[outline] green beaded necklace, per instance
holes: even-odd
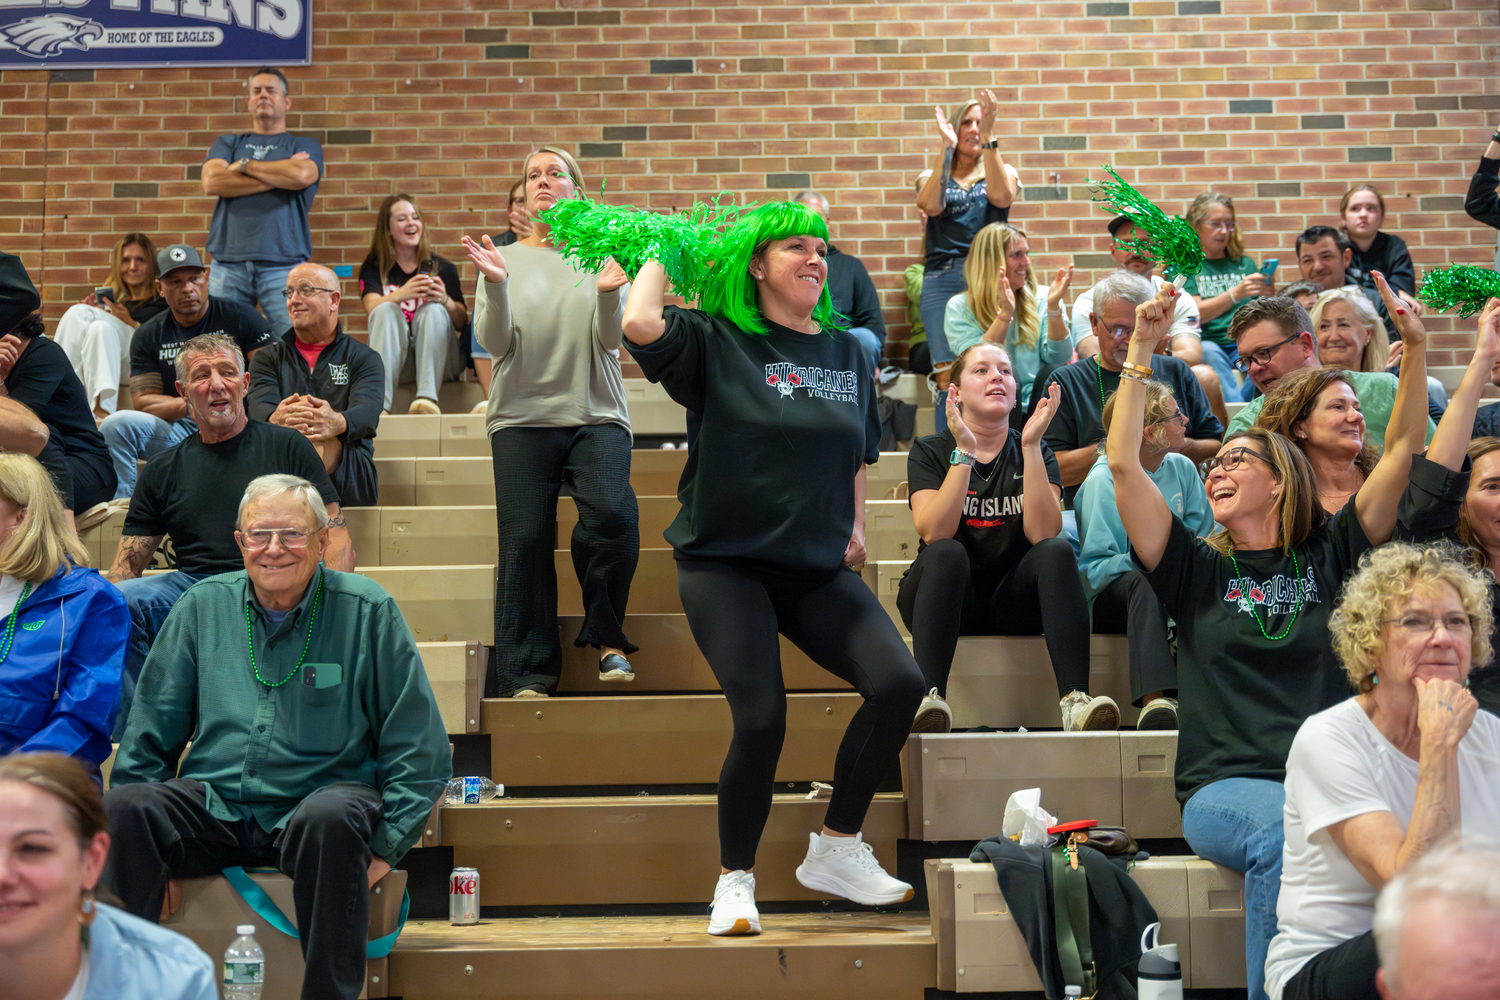
[[[1106,399],[1102,376],[1102,365],[1100,365],[1096,355],[1096,371],[1100,398],[1101,406],[1101,412],[1106,404]]]
[[[253,630],[251,612],[247,602],[245,612],[247,631],[247,644],[253,672],[257,681],[268,688],[273,690],[286,684],[298,675],[305,661],[310,645],[311,636],[321,598],[323,580],[320,573],[310,613],[309,622],[303,650],[292,671],[283,679],[275,683],[268,682],[259,675],[253,642]]]
[[[0,664],[6,660],[11,650],[21,607],[32,592],[34,586],[28,580],[24,585],[21,593],[11,613],[7,619],[2,636],[0,636]]]
[[[1292,551],[1292,557],[1296,587],[1296,606],[1286,627],[1280,635],[1272,636],[1268,633],[1266,627],[1255,610],[1253,601],[1248,602],[1254,618],[1264,638],[1270,641],[1278,641],[1288,636],[1300,612],[1303,593],[1300,576],[1300,569],[1295,551]],[[1236,580],[1244,579],[1231,549],[1229,556],[1235,572]]]

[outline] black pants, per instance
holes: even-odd
[[[1374,1000],[1378,997],[1376,979],[1379,962],[1373,931],[1348,940],[1310,959],[1286,985],[1283,992],[1283,1000]]]
[[[629,591],[639,557],[638,506],[629,481],[631,434],[615,423],[574,428],[507,427],[491,435],[497,502],[499,565],[495,610],[495,657],[500,696],[507,696],[525,686],[539,684],[554,692],[562,668],[557,618],[557,584],[555,566],[557,504],[561,486],[566,482],[577,504],[578,517],[569,548],[582,591],[584,623],[574,645],[608,646],[636,652],[622,631]]]
[[[1168,640],[1168,616],[1164,606],[1141,572],[1129,570],[1111,582],[1096,598],[1093,608],[1093,631],[1097,634],[1123,634],[1127,635],[1132,704],[1142,707],[1144,695],[1160,691],[1169,696],[1176,696],[1177,675]]]
[[[721,864],[731,870],[751,868],[771,806],[775,772],[785,735],[787,706],[779,653],[778,632],[793,642],[820,666],[854,686],[865,700],[846,730],[834,761],[833,790],[824,823],[836,833],[858,833],[876,789],[904,745],[923,692],[920,674],[898,631],[866,584],[854,572],[843,569],[821,580],[801,581],[769,576],[737,563],[701,560],[678,561],[679,591],[694,638],[714,672],[731,710],[734,732],[717,787]]]
[[[339,464],[329,478],[340,498],[340,508],[374,506],[378,504],[378,476],[374,461],[373,442],[367,438],[343,449]]]
[[[940,539],[926,546],[902,578],[897,599],[898,608],[913,638],[913,650],[927,685],[946,697],[946,685],[960,635],[1044,635],[1061,698],[1073,690],[1087,691],[1089,679],[1089,618],[1087,600],[1070,542],[1053,537],[1034,544],[1011,571],[996,584],[975,580],[971,575],[969,553],[956,539]]]
[[[100,884],[120,898],[128,912],[154,923],[159,920],[168,879],[208,877],[232,866],[274,866],[293,879],[293,898],[306,968],[301,995],[304,1000],[354,1000],[364,987],[369,919],[368,869],[372,858],[368,840],[383,811],[378,794],[368,786],[344,783],[319,788],[300,803],[282,832],[266,832],[254,820],[225,822],[208,813],[203,784],[188,778],[163,782],[122,785],[104,796],[113,841]]]

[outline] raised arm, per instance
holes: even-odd
[[[940,107],[934,107],[934,114],[943,143],[938,153],[934,164],[917,195],[916,205],[928,217],[940,216],[945,208],[946,188],[951,175],[952,163],[957,144],[956,126],[949,122]]]
[[[643,347],[656,342],[666,331],[664,316],[665,292],[668,281],[664,269],[657,261],[648,261],[639,271],[631,285],[625,305],[622,328],[624,338],[633,344]]]
[[[478,270],[480,278],[476,292],[474,334],[495,359],[497,364],[510,353],[512,324],[508,298],[508,268],[503,256],[487,234],[477,243],[465,234],[461,241],[464,249]]]
[[[1461,469],[1470,440],[1481,393],[1489,383],[1493,367],[1500,358],[1500,299],[1492,299],[1479,317],[1475,350],[1458,388],[1450,399],[1448,408],[1441,419],[1427,452],[1428,459],[1455,472]]]
[[[909,502],[912,510],[914,526],[924,543],[929,544],[939,539],[953,538],[957,533],[970,480],[970,464],[954,463],[949,468],[940,488],[936,490],[926,489],[911,493]],[[976,453],[977,443],[974,435],[964,422],[955,403],[955,393],[949,393],[946,398],[948,425],[960,453],[971,456]]]
[[[1372,273],[1402,342],[1408,346],[1402,357],[1398,388],[1386,434],[1383,455],[1355,496],[1354,512],[1368,540],[1376,546],[1390,540],[1396,526],[1400,498],[1409,480],[1412,455],[1425,450],[1427,421],[1426,333],[1421,320],[1397,300],[1393,291],[1379,272]]]
[[[1173,517],[1162,495],[1141,464],[1140,453],[1143,437],[1145,398],[1145,384],[1132,378],[1122,377],[1116,395],[1112,420],[1106,443],[1108,464],[1115,486],[1117,510],[1136,557],[1147,571],[1155,569],[1168,545]],[[1149,369],[1151,357],[1160,341],[1169,335],[1174,300],[1179,293],[1173,285],[1164,285],[1156,297],[1137,307],[1135,329],[1130,342],[1126,364]]]
[[[1026,537],[1033,544],[1055,537],[1062,531],[1061,490],[1049,481],[1042,446],[1043,436],[1060,404],[1061,389],[1057,382],[1052,382],[1024,426],[1021,437],[1023,460],[1023,526]]]
[[[1020,187],[1018,175],[1005,164],[997,147],[982,149],[982,159],[985,169],[987,200],[997,208],[1009,208],[1018,196]],[[992,90],[984,88],[979,95],[981,118],[979,124],[979,135],[981,142],[987,144],[991,142],[994,122],[998,111],[998,102]]]

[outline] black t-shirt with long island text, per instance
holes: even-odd
[[[270,323],[252,307],[233,299],[211,298],[204,316],[189,328],[180,326],[169,309],[140,324],[131,336],[131,377],[155,374],[161,379],[161,394],[173,397],[180,395],[176,389],[175,358],[181,347],[194,337],[210,334],[224,334],[236,342],[248,361],[251,352],[272,343],[274,339]]]
[[[1288,556],[1280,548],[1234,552],[1233,561],[1198,538],[1174,515],[1166,548],[1155,569],[1144,574],[1176,623],[1179,712],[1176,794],[1182,804],[1206,783],[1235,776],[1284,782],[1287,753],[1304,719],[1355,694],[1332,649],[1328,623],[1342,586],[1363,553],[1372,547],[1355,517],[1353,501],[1314,531]]]
[[[969,554],[972,578],[997,584],[1033,546],[1024,531],[1023,490],[1023,458],[1020,432],[1011,428],[1007,442],[992,462],[971,466],[969,486],[955,539],[961,543]],[[945,432],[915,440],[908,458],[908,483],[910,493],[940,489],[947,476],[956,442],[951,433]],[[1043,442],[1041,448],[1049,482],[1062,486],[1058,464],[1051,449]]]
[[[669,306],[664,310],[665,334],[647,347],[625,343],[649,380],[663,384],[672,398],[688,409],[689,455],[677,493],[683,507],[664,535],[680,557],[745,561],[792,577],[831,574],[840,567],[854,526],[856,474],[879,459],[880,427],[870,358],[855,338],[840,330],[811,335],[771,324],[767,335],[751,334],[704,312]]]
[[[290,474],[310,481],[319,491],[325,503],[341,502],[312,443],[298,431],[251,419],[241,433],[225,441],[206,445],[196,433],[150,460],[141,473],[121,533],[132,536],[171,536],[180,571],[199,574],[223,573],[245,568],[233,535],[240,500],[249,481],[266,474]]]

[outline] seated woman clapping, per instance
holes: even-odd
[[[922,543],[917,558],[902,578],[896,604],[913,638],[913,651],[929,691],[914,721],[915,731],[946,732],[952,723],[945,689],[960,635],[1044,635],[1058,685],[1064,730],[1117,729],[1119,707],[1108,697],[1089,697],[1089,612],[1071,544],[1061,537],[1061,479],[1056,460],[1042,438],[1057,408],[1061,390],[1054,384],[1020,432],[1009,421],[1019,396],[1010,357],[1002,347],[982,341],[961,353],[954,363],[954,389],[948,396],[948,430],[915,441],[907,463],[911,510]]]
[[[1317,502],[1314,473],[1302,451],[1283,435],[1257,427],[1226,439],[1217,455],[1204,463],[1206,496],[1221,531],[1200,540],[1173,514],[1140,462],[1149,356],[1169,329],[1175,289],[1168,287],[1137,309],[1137,318],[1107,440],[1108,465],[1115,480],[1117,505],[1135,560],[1177,624],[1179,735],[1175,777],[1186,839],[1197,854],[1245,874],[1246,954],[1250,998],[1262,997],[1266,947],[1275,932],[1275,902],[1280,880],[1284,765],[1293,737],[1306,716],[1346,699],[1349,687],[1329,641],[1328,620],[1337,591],[1361,554],[1392,536],[1413,453],[1422,447],[1426,420],[1420,381],[1402,380],[1382,457],[1352,502],[1330,518]]]
[[[1270,947],[1265,975],[1271,1000],[1353,1000],[1376,996],[1377,958],[1372,927],[1378,890],[1411,862],[1460,832],[1469,845],[1500,846],[1500,719],[1481,711],[1464,685],[1471,669],[1490,660],[1491,607],[1484,581],[1464,564],[1456,550],[1397,543],[1370,552],[1346,587],[1330,622],[1337,654],[1359,694],[1307,719],[1297,734],[1286,765],[1286,850],[1278,912],[1280,930]]]

